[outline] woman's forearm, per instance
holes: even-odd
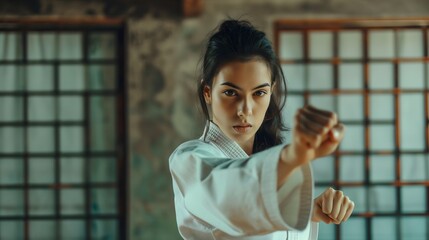
[[[282,150],[280,155],[279,160],[277,171],[277,189],[279,189],[285,182],[295,169],[299,167],[298,160],[297,162],[296,155],[289,145],[286,145],[283,150]]]

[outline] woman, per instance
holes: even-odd
[[[177,221],[180,234],[185,239],[317,239],[318,222],[334,223],[338,224],[347,220],[353,211],[354,203],[340,191],[330,188],[313,200],[313,181],[309,161],[331,154],[336,149],[344,134],[344,126],[337,121],[336,114],[309,106],[304,107],[296,113],[292,140],[288,146],[282,142],[281,133],[285,128],[282,121],[281,110],[284,104],[278,90],[286,89],[283,73],[270,43],[263,32],[257,30],[247,21],[227,20],[221,24],[218,30],[209,39],[203,61],[202,76],[198,91],[202,108],[208,122],[201,138],[183,143],[172,154],[169,160],[172,177]]]

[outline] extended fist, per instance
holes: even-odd
[[[292,146],[297,159],[301,159],[302,163],[333,153],[344,136],[344,125],[338,122],[337,116],[335,113],[318,109],[311,106],[305,106],[297,111],[295,118],[294,132]]]

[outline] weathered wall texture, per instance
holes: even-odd
[[[11,2],[0,1],[0,16],[47,16],[51,15],[69,17],[83,16],[90,17],[101,16],[122,17],[128,20],[128,85],[129,95],[128,104],[129,114],[130,208],[130,218],[129,231],[130,239],[146,239],[167,240],[180,239],[176,229],[171,182],[168,167],[168,156],[180,142],[200,136],[203,126],[203,120],[197,108],[197,99],[195,92],[198,76],[197,67],[208,32],[227,16],[250,20],[271,37],[273,20],[281,18],[390,17],[429,16],[429,1],[425,0],[357,0],[353,1],[343,0],[205,0],[205,12],[197,18],[183,19],[180,14],[178,1],[161,1],[156,4],[151,1],[140,0],[118,1],[107,0],[103,1],[62,1],[56,0],[28,1],[19,0]]]

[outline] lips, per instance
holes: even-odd
[[[252,125],[248,124],[244,124],[246,125],[237,125],[233,126],[234,130],[238,133],[245,133],[249,131],[252,127]]]

